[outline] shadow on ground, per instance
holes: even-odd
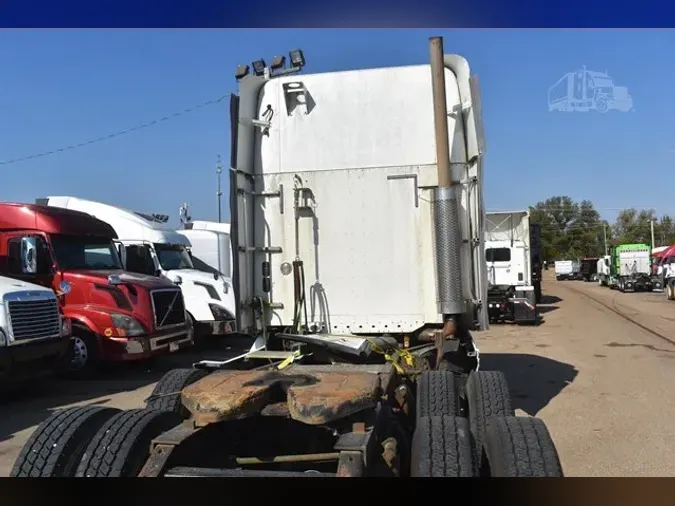
[[[76,403],[81,403],[86,405],[103,404],[110,400],[109,396],[120,393],[133,391],[156,382],[168,371],[175,368],[190,367],[194,362],[205,359],[223,360],[237,354],[238,352],[223,345],[204,350],[187,350],[177,354],[158,357],[151,361],[133,363],[107,367],[93,379],[80,381],[49,378],[34,384],[27,384],[20,389],[3,392],[0,398],[0,443],[12,439],[14,434],[40,423],[58,409]],[[141,400],[138,407],[144,407]]]
[[[560,297],[553,295],[542,295],[541,300],[537,305],[537,309],[540,314],[546,314],[559,309],[559,306],[554,304],[556,304],[563,301]]]
[[[515,409],[520,409],[532,416],[536,415],[569,385],[573,382],[579,371],[572,365],[537,355],[525,354],[480,353],[480,366],[482,370],[492,370],[501,371],[506,375]]]
[[[541,300],[540,304],[544,305],[548,305],[555,304],[563,301],[562,300],[559,296],[543,294],[541,298]]]

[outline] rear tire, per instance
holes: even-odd
[[[457,407],[456,384],[454,374],[449,371],[424,371],[417,382],[416,405],[416,417],[418,420],[422,417],[431,416],[444,416],[442,415],[455,416],[458,414]]]
[[[109,419],[97,432],[87,447],[76,472],[76,477],[133,477],[137,476],[150,455],[150,445],[153,439],[181,423],[181,416],[174,412],[166,412],[151,410],[136,409],[121,412]]]
[[[32,434],[21,450],[10,473],[10,477],[73,477],[89,442],[102,425],[121,410],[97,406],[85,406],[65,409],[55,413],[42,422]]]
[[[670,300],[675,300],[675,291],[673,288],[673,284],[669,281],[666,285],[666,291],[667,299]]]
[[[473,450],[468,421],[464,418],[451,416],[419,417],[414,433],[411,452],[411,477],[474,477]]]
[[[181,392],[184,388],[193,383],[208,375],[209,371],[198,369],[191,369],[185,368],[171,370],[164,375],[156,385],[146,403],[146,409],[150,410],[169,411],[180,414],[183,419],[187,419],[191,413],[184,407],[181,401]]]
[[[485,435],[484,446],[485,463],[489,470],[489,476],[494,477],[564,477],[558,454],[549,432],[543,421],[537,418],[523,417],[497,417],[491,419],[488,423]]]
[[[477,466],[480,464],[482,456],[482,445],[487,424],[489,417],[499,417],[514,416],[514,411],[506,378],[501,371],[475,371],[470,374],[467,382],[465,391],[471,431],[475,442],[475,453],[474,460]]]

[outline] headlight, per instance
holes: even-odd
[[[62,337],[72,336],[72,324],[70,319],[68,318],[63,317],[62,319],[61,326]]]
[[[5,346],[7,343],[7,338],[5,333],[1,328],[0,331],[0,346]]]
[[[143,328],[138,321],[128,316],[120,314],[111,314],[111,320],[119,336],[124,337],[134,337],[143,335],[145,332]]]
[[[232,319],[228,312],[220,306],[213,304],[209,304],[209,307],[215,320],[227,320]]]

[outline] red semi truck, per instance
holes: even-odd
[[[71,376],[84,376],[94,371],[99,361],[124,361],[144,359],[160,354],[168,353],[193,344],[192,330],[186,320],[184,303],[180,288],[169,281],[150,276],[123,272],[115,232],[109,225],[85,213],[57,208],[21,203],[0,203],[0,274],[53,288],[61,302],[65,316],[72,320],[73,346],[66,368]],[[34,256],[33,273],[21,268],[21,257],[26,254]],[[27,239],[29,251],[25,252]]]

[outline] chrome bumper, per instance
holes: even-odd
[[[180,349],[193,346],[194,342],[190,334],[186,329],[178,332],[164,334],[159,336],[150,338],[146,336],[138,337],[134,339],[128,339],[125,341],[126,353],[131,354],[140,354],[166,351],[173,352]]]

